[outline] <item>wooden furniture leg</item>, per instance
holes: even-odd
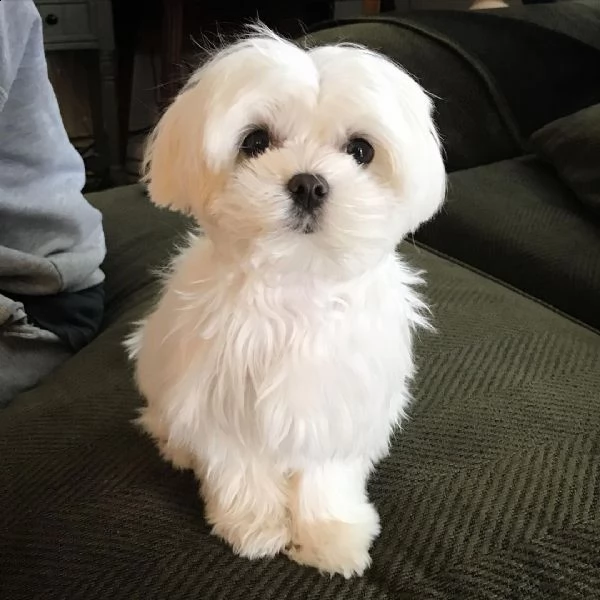
[[[115,27],[115,35],[116,45],[119,50],[117,65],[117,88],[119,113],[120,157],[121,164],[126,165],[129,133],[129,119],[131,110],[132,92],[134,74],[135,58],[141,23],[138,4],[130,1],[126,2],[113,0],[113,8]]]
[[[116,84],[116,54],[114,37],[112,5],[110,0],[96,0],[97,10],[96,14],[99,39],[98,60],[99,60],[101,107],[105,134],[108,163],[111,180],[116,183],[120,182],[123,176],[122,167],[118,115]]]
[[[163,16],[161,82],[159,97],[162,109],[174,98],[180,88],[180,84],[183,38],[183,22],[184,0],[163,0]]]
[[[363,0],[362,3],[363,15],[368,16],[372,16],[380,14],[380,4],[381,4],[380,0]]]

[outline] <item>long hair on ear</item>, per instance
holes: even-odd
[[[183,108],[182,96],[178,96],[167,109],[150,135],[146,143],[142,165],[141,181],[146,185],[151,199],[155,204],[188,213],[189,207],[189,200],[186,193],[183,178],[182,160],[184,155],[181,123]]]

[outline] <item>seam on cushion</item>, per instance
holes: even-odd
[[[413,239],[412,242],[415,246],[468,270],[509,290],[541,306],[597,335],[600,335],[600,329],[597,329],[591,325],[582,321],[551,304],[520,289],[513,285],[461,260],[456,258],[430,246],[424,243]]]
[[[524,152],[527,147],[524,138],[520,135],[520,130],[503,95],[498,89],[482,63],[464,50],[456,43],[442,34],[429,28],[405,18],[373,17],[369,18],[339,19],[318,24],[307,30],[307,35],[311,35],[317,32],[343,25],[371,23],[381,23],[407,29],[431,39],[443,46],[445,46],[460,58],[477,74],[483,83],[494,106],[509,135],[513,138],[513,142]]]

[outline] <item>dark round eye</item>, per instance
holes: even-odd
[[[348,143],[346,147],[346,152],[353,157],[356,162],[360,165],[367,165],[374,159],[374,150],[371,144],[366,140],[362,138],[353,138]]]
[[[247,157],[253,157],[263,153],[269,148],[270,140],[269,132],[265,129],[260,128],[254,130],[245,137],[241,144],[240,149]]]

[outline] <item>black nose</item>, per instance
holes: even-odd
[[[287,187],[291,195],[293,202],[299,207],[310,213],[322,205],[329,191],[329,186],[326,180],[320,176],[309,173],[300,173],[293,176],[288,182]]]

